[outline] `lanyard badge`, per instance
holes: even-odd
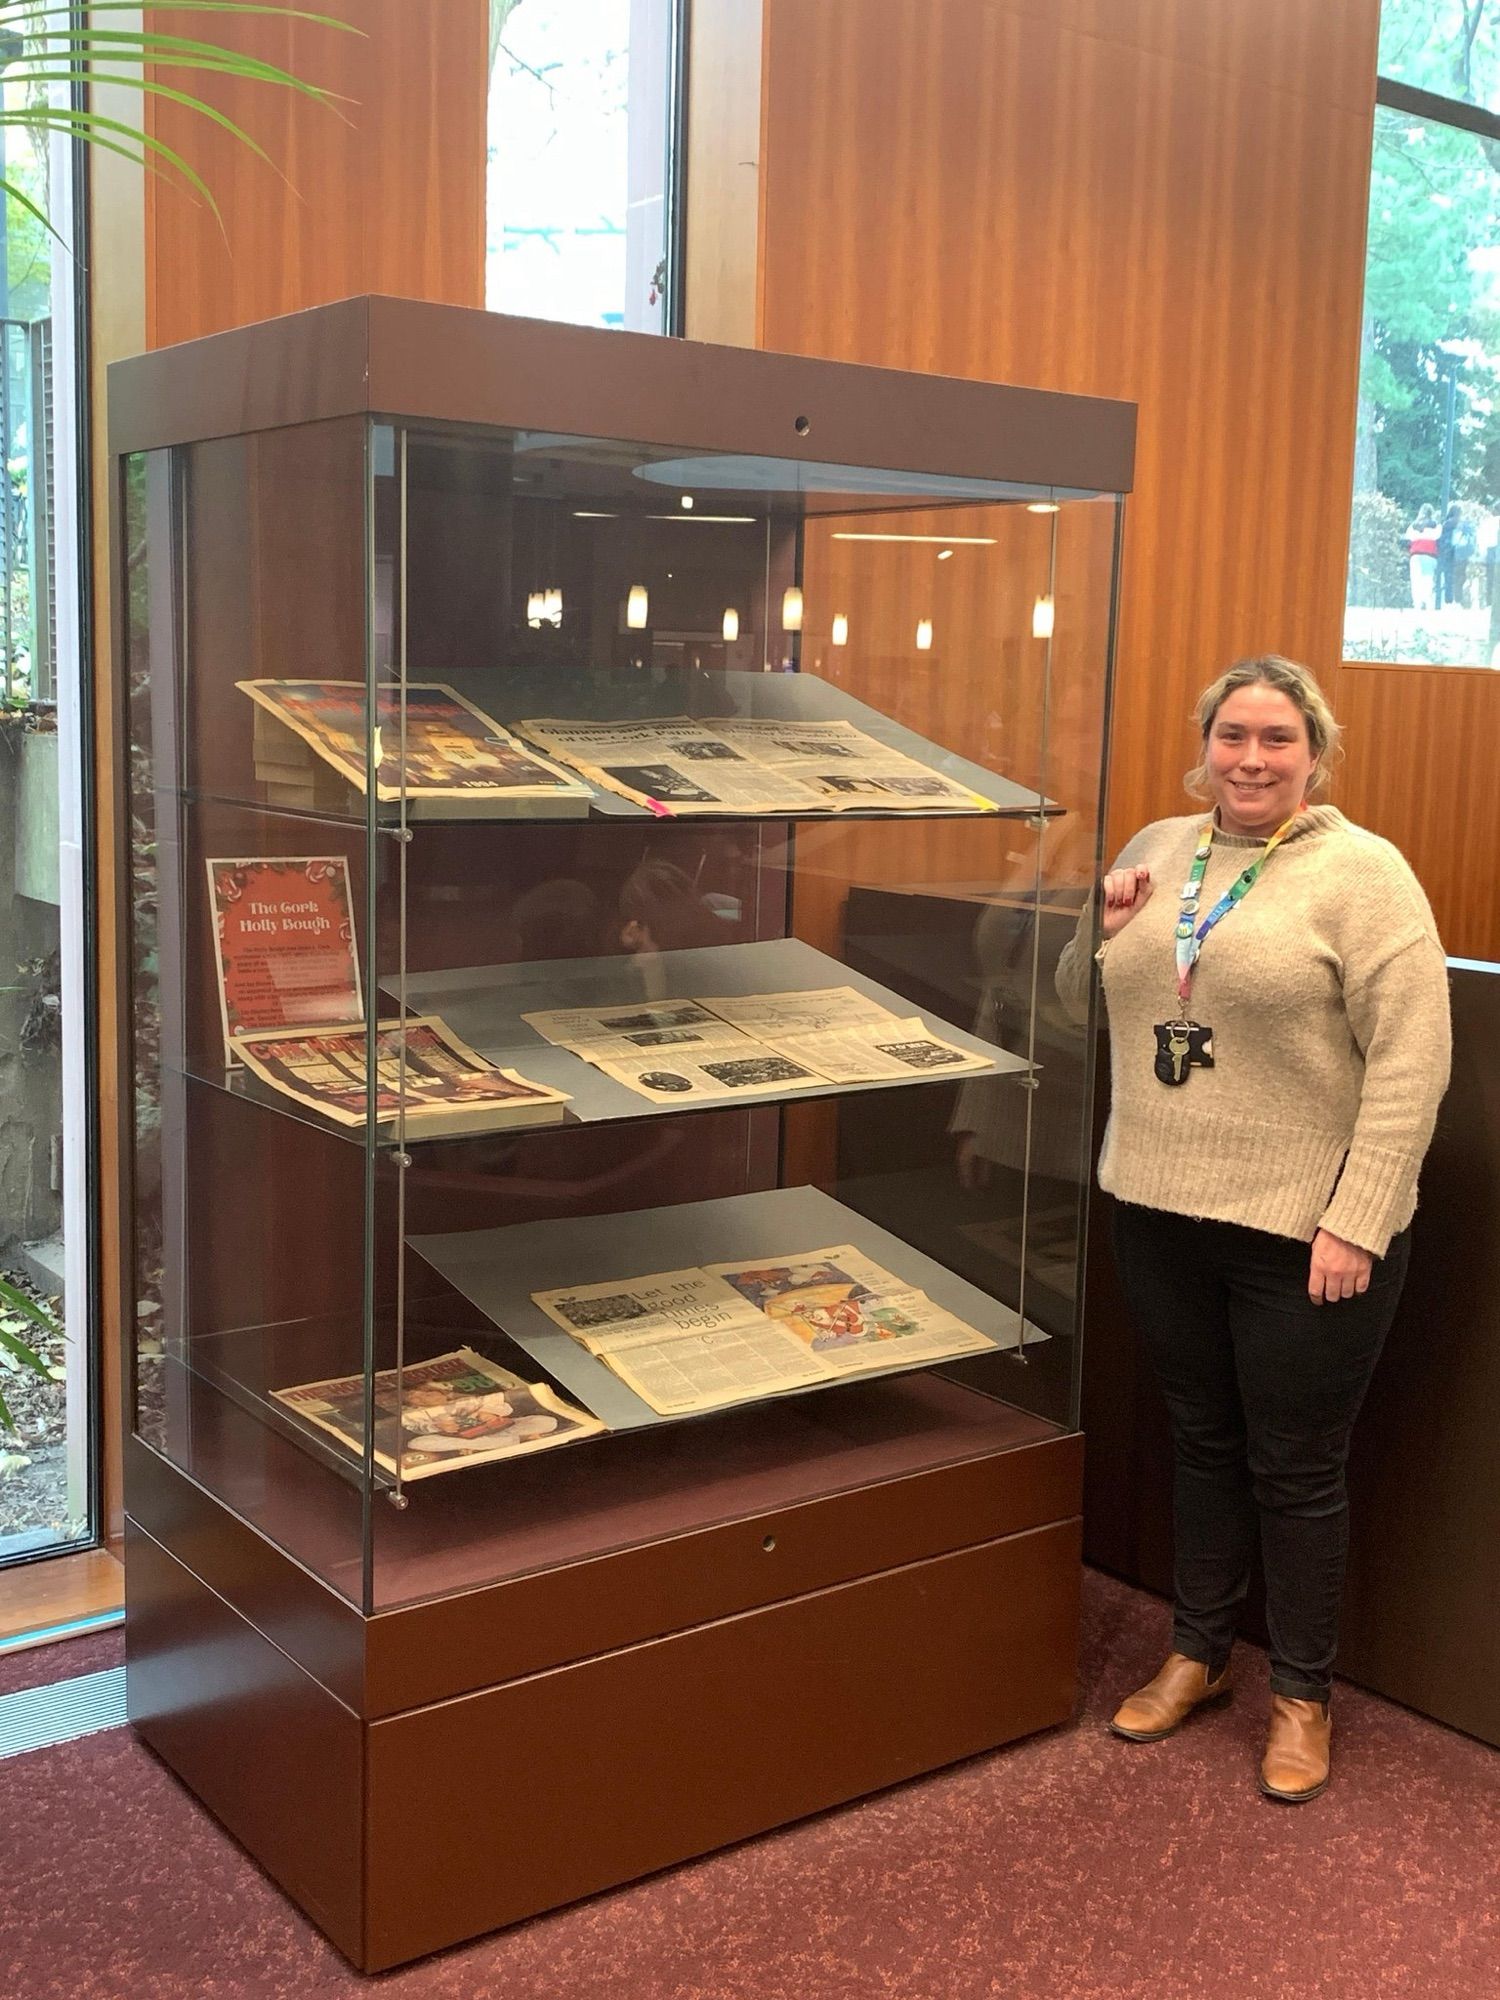
[[[1214,1067],[1212,1029],[1188,1017],[1194,971],[1204,943],[1211,931],[1252,890],[1272,852],[1288,835],[1296,821],[1295,813],[1274,833],[1257,859],[1239,874],[1201,922],[1197,921],[1203,882],[1215,832],[1212,819],[1205,824],[1195,851],[1189,879],[1180,894],[1180,908],[1174,936],[1178,999],[1182,1012],[1177,1018],[1155,1025],[1154,1074],[1169,1087],[1185,1084],[1193,1067]]]

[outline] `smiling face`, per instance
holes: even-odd
[[[1204,747],[1205,768],[1223,831],[1268,837],[1303,804],[1316,767],[1305,718],[1290,696],[1262,682],[1235,689],[1220,705],[1212,721]]]

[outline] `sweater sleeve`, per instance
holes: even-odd
[[[1059,956],[1054,975],[1054,984],[1060,1001],[1069,1018],[1081,1025],[1087,1020],[1094,964],[1092,949],[1095,931],[1097,896],[1092,894],[1080,914],[1075,932]]]
[[[1344,994],[1350,1029],[1365,1061],[1364,1083],[1354,1132],[1338,1183],[1318,1227],[1382,1257],[1393,1234],[1406,1223],[1415,1204],[1417,1181],[1449,1075],[1451,1040],[1448,986],[1443,951],[1434,933],[1423,928]]]

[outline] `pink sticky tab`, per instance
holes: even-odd
[[[660,801],[647,797],[645,802],[649,810],[659,817],[674,817],[675,815],[672,808]]]

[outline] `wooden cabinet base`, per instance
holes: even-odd
[[[131,1720],[144,1738],[362,1971],[377,1971],[1067,1720],[1074,1702],[1081,1525],[1074,1517],[984,1541],[455,1697],[369,1718],[342,1701],[136,1523],[127,1541],[128,1677]],[[1077,1439],[1057,1439],[1075,1466]]]

